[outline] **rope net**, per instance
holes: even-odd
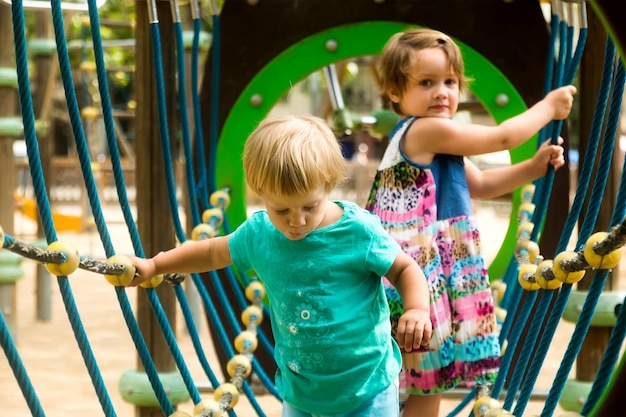
[[[235,416],[240,396],[245,396],[258,416],[265,415],[249,382],[253,374],[265,393],[281,400],[271,377],[256,357],[260,350],[273,355],[272,341],[260,326],[267,312],[262,282],[232,269],[188,276],[177,274],[155,277],[139,289],[145,296],[175,367],[176,383],[194,406],[193,411],[175,411],[180,400],[166,383],[154,360],[160,353],[150,351],[124,286],[135,276],[130,258],[116,251],[93,172],[84,118],[79,106],[65,35],[63,3],[51,0],[50,5],[60,72],[89,208],[106,257],[98,260],[84,254],[83,248],[59,240],[44,179],[30,85],[29,62],[22,1],[11,2],[19,99],[29,168],[41,225],[47,246],[43,248],[0,231],[0,244],[4,249],[45,266],[56,278],[68,319],[104,416],[117,415],[72,291],[72,275],[79,269],[103,276],[110,283],[140,363],[150,395],[140,400],[129,395],[126,400],[140,407],[158,407],[166,416]],[[504,317],[501,321],[502,367],[494,386],[473,388],[450,415],[456,415],[473,400],[472,414],[482,417],[499,412],[521,417],[532,398],[537,379],[574,285],[585,275],[594,276],[566,351],[545,401],[542,416],[552,416],[566,387],[567,379],[603,294],[608,272],[618,264],[626,236],[626,183],[623,172],[609,230],[593,232],[613,161],[625,75],[610,38],[606,45],[603,76],[587,150],[578,178],[578,186],[554,260],[543,258],[538,244],[551,190],[552,174],[522,190],[524,202],[519,213],[518,243],[511,260],[510,274],[494,282],[493,289]],[[197,72],[192,70],[192,102],[196,131],[194,144],[188,122],[179,123],[184,152],[188,216],[193,226],[187,234],[181,218],[168,120],[159,24],[173,24],[176,43],[179,120],[188,121],[184,40],[181,21],[159,22],[156,5],[148,4],[157,96],[158,121],[163,159],[160,163],[166,182],[168,200],[177,243],[210,238],[230,231],[224,211],[231,199],[227,189],[216,189],[213,160],[207,165],[202,158],[195,173],[193,156],[204,157]],[[135,257],[145,255],[126,188],[109,91],[97,2],[87,2],[103,123],[120,207]],[[570,13],[567,20],[555,13],[551,18],[553,41],[561,44],[554,66],[550,66],[547,89],[572,82],[584,48],[587,27],[581,23],[575,46]],[[626,313],[621,309],[615,314],[614,327],[599,371],[580,412],[591,416],[605,393],[624,388],[610,384],[617,367],[626,328]],[[0,315],[0,343],[32,416],[46,416],[36,389],[32,383],[4,315]],[[203,398],[199,381],[192,376],[163,303],[164,292],[174,295],[197,360],[211,386],[212,396]],[[211,342],[227,356],[227,380],[220,380],[214,369],[223,365],[210,363],[193,312],[193,302],[182,284],[192,286],[197,293],[214,336]],[[198,4],[192,1],[193,31],[193,62],[197,63],[201,25]],[[212,3],[213,35],[212,52],[219,56],[219,13]],[[573,249],[568,246],[586,198],[589,202]],[[216,157],[217,130],[211,132],[209,156]],[[561,123],[554,123],[545,137],[559,137]],[[217,118],[218,96],[211,102],[211,116]],[[217,93],[220,80],[216,78],[212,92]],[[233,341],[227,333],[237,333]],[[217,306],[214,299],[226,301]]]

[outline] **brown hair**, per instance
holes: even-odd
[[[243,156],[243,163],[247,183],[253,191],[259,194],[266,192],[282,196],[303,195],[323,185],[328,192],[345,180],[347,175],[347,165],[341,152],[341,148],[334,133],[323,119],[312,116],[280,116],[264,119],[249,137],[245,144]]]

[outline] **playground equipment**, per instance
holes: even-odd
[[[210,157],[207,165],[215,175],[200,186],[193,180],[205,178],[193,171],[190,134],[181,127],[186,149],[189,207],[194,238],[203,238],[236,225],[245,215],[244,184],[237,159],[244,139],[291,83],[316,69],[350,56],[378,53],[383,42],[393,33],[409,25],[437,26],[461,41],[471,76],[476,78],[475,93],[498,121],[518,111],[540,94],[544,70],[511,68],[510,60],[542,62],[547,54],[548,34],[536,3],[492,1],[464,2],[442,1],[425,5],[420,2],[369,2],[345,0],[343,13],[330,13],[318,4],[284,1],[277,13],[289,16],[285,25],[259,28],[269,17],[280,18],[270,2],[227,1],[221,15],[213,5],[214,33],[212,54],[205,80],[219,80],[203,88],[202,95],[211,104],[203,121],[195,107],[196,128],[210,132],[209,149],[195,148],[198,158]],[[230,381],[220,385],[206,362],[206,373],[216,391],[213,401],[202,399],[181,358],[154,283],[144,288],[145,296],[181,376],[174,384],[175,397],[167,394],[125,295],[124,283],[128,278],[128,264],[116,254],[106,227],[90,169],[83,169],[95,223],[110,262],[102,263],[80,257],[80,253],[70,246],[53,246],[40,251],[5,234],[2,246],[47,264],[66,266],[56,270],[63,299],[105,415],[115,415],[73,301],[68,276],[79,266],[106,276],[113,284],[145,373],[126,375],[123,381],[142,391],[142,395],[127,399],[139,406],[158,406],[166,415],[188,415],[174,410],[180,391],[185,389],[195,404],[194,415],[218,415],[234,406],[241,391],[254,403],[254,397],[245,380],[251,369],[263,379],[272,364],[258,364],[262,346],[271,354],[271,344],[258,320],[263,309],[263,288],[230,270],[191,278],[201,293],[211,321],[219,330],[214,340],[221,345]],[[505,294],[503,304],[522,305],[503,326],[503,335],[522,349],[516,362],[505,361],[512,374],[502,408],[521,416],[527,404],[536,374],[550,342],[550,325],[559,321],[561,307],[568,298],[572,283],[555,284],[548,267],[539,263],[532,274],[518,274],[509,289]],[[609,265],[592,260],[609,256],[623,245],[624,209],[620,202],[615,208],[610,233],[597,242],[586,243],[598,211],[589,209],[575,250],[576,261],[556,263],[569,274],[597,269],[597,277],[581,310],[587,313],[577,320],[577,331],[546,404],[546,415],[551,415],[563,389],[563,374],[568,374],[581,335],[589,326]],[[177,213],[169,130],[159,30],[164,9],[151,2],[147,11],[152,38],[159,132],[165,188],[177,239],[182,245],[187,238]],[[552,254],[542,239],[539,249],[528,243],[518,248],[519,241],[536,241],[551,190],[540,186],[531,197],[539,196],[534,207],[522,216],[531,227],[518,229],[517,219],[511,222],[509,238],[490,273],[495,276],[505,275],[509,258],[515,255],[516,265],[533,265],[528,254]],[[127,200],[111,116],[101,54],[98,50],[98,14],[92,1],[89,8],[108,141],[122,206]],[[608,398],[621,389],[621,374],[610,383],[619,352],[611,351],[587,403],[585,413],[604,417],[620,409],[609,401],[597,401],[603,391]],[[89,154],[83,151],[85,137],[78,114],[64,49],[59,54],[74,131],[82,167],[89,167]],[[10,338],[0,339],[34,415],[44,415]],[[32,150],[36,141],[28,89],[28,68],[22,55],[18,61],[25,137]],[[619,64],[615,72],[610,116],[600,167],[608,167],[615,116],[623,90],[623,66]],[[495,411],[508,369],[503,369],[502,376],[491,393],[479,393],[474,412],[479,417]],[[58,242],[45,190],[37,186],[37,201],[48,242]],[[12,3],[17,54],[25,49],[22,9],[16,3]],[[570,238],[566,232],[577,218],[576,214],[563,216],[561,222],[547,222],[541,230]],[[144,250],[131,212],[124,212],[137,256],[144,256]],[[188,304],[180,285],[182,277],[167,277],[190,325]],[[267,42],[268,48],[251,48],[242,28],[277,41]],[[61,4],[51,3],[58,45],[63,48]],[[532,322],[531,336],[545,336],[519,343],[523,326],[513,326],[513,321],[520,323]],[[480,34],[466,16],[483,16],[492,23]],[[259,309],[244,318],[245,330],[236,322],[237,311],[247,311],[250,302]],[[606,171],[597,170],[594,198],[602,193]],[[173,33],[180,58],[180,21],[174,12]],[[623,334],[624,313],[616,317],[616,342]],[[33,179],[42,179],[35,154],[30,162]],[[590,152],[582,172],[590,172],[594,155]],[[523,158],[534,148],[530,145],[511,158]],[[606,54],[609,66],[615,64],[610,42]],[[240,75],[221,82],[217,72]],[[184,89],[178,84],[178,102],[185,103]],[[536,300],[538,320],[528,319]],[[500,93],[508,96],[507,106],[501,107]],[[237,337],[238,356],[229,345]],[[458,17],[450,18],[450,7],[457,7]],[[420,16],[420,21],[406,21],[404,16]],[[515,349],[506,349],[504,359],[510,359]],[[568,211],[563,198],[556,209]],[[602,2],[592,2],[597,10],[604,11]],[[151,387],[154,395],[144,395],[144,387]],[[561,252],[567,245],[560,241],[555,246]],[[235,43],[235,48],[221,42],[224,38]],[[267,390],[272,391],[272,382],[264,379]],[[585,177],[581,187],[592,185]],[[553,298],[558,301],[553,308],[548,301]],[[301,19],[311,22],[314,28],[303,24]],[[586,195],[586,189],[580,189],[580,199]],[[227,213],[221,217],[209,209]],[[198,357],[204,358],[198,341]],[[534,279],[543,290],[531,285]],[[191,5],[197,17],[197,3]],[[229,335],[223,323],[231,325]],[[541,332],[535,329],[549,323]],[[197,339],[192,325],[187,326]]]

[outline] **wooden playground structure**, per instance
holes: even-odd
[[[226,211],[234,226],[246,216],[245,186],[238,159],[244,138],[261,119],[266,116],[294,82],[323,67],[360,55],[375,55],[391,34],[409,25],[427,26],[442,30],[462,42],[473,56],[468,67],[491,74],[502,74],[517,108],[502,109],[492,98],[495,88],[481,87],[475,92],[483,107],[498,121],[543,95],[544,65],[549,37],[548,29],[538,1],[512,2],[497,0],[441,0],[434,2],[390,0],[378,1],[344,0],[340,3],[286,0],[262,1],[226,0],[220,14],[221,53],[218,67],[214,67],[215,57],[207,54],[200,95],[203,104],[202,126],[207,144],[213,132],[217,132],[220,142],[215,155],[207,151],[207,159],[215,158],[218,184],[237,196]],[[150,8],[148,2],[137,0],[136,7],[134,89],[136,106],[116,116],[132,120],[133,145],[123,139],[128,131],[117,127],[124,152],[124,172],[133,195],[139,232],[150,255],[177,245],[165,194],[166,180],[158,168],[163,152],[156,138],[160,136],[153,67],[154,55],[150,41]],[[55,49],[32,58],[35,71],[34,110],[41,122],[39,141],[50,196],[62,207],[64,201],[80,208],[77,212],[55,211],[55,223],[60,230],[83,231],[92,226],[84,192],[76,193],[81,181],[80,166],[74,158],[54,156],[55,135],[62,136],[52,122],[55,106],[50,94],[56,84],[56,70]],[[589,136],[601,72],[598,64],[607,35],[613,39],[622,58],[626,47],[626,3],[607,0],[589,1],[589,39],[580,67],[577,132],[579,153],[583,156],[587,148],[583,138]],[[11,167],[0,178],[0,222],[6,234],[13,234],[15,210],[19,210],[29,218],[37,218],[35,201],[19,187],[21,174],[29,165],[22,159],[14,159],[13,144],[20,137],[23,127],[15,121],[19,113],[15,89],[18,81],[0,71],[0,119],[7,121],[0,123],[0,166]],[[554,254],[569,208],[571,184],[568,170],[557,171],[540,247],[542,253]],[[590,327],[576,363],[576,380],[584,383],[586,390],[594,379],[611,334],[611,325]],[[166,373],[176,370],[176,364],[163,350],[165,343],[158,331],[148,300],[139,293],[136,301],[139,327],[146,336],[158,370]],[[176,57],[173,48],[175,34],[172,25],[162,24],[160,28],[168,118],[176,121]],[[19,271],[13,273],[14,279],[0,280],[0,294],[12,301],[0,306],[10,325],[16,328],[15,285],[21,278]],[[98,180],[100,195],[115,201],[116,195],[107,191],[114,186],[110,164],[106,157],[91,166]],[[610,176],[597,228],[608,228],[611,207],[615,206],[618,177]],[[608,393],[596,416],[606,417],[621,408],[617,392]],[[12,38],[10,12],[6,4],[0,4],[0,36],[4,39]],[[175,321],[176,299],[166,289],[158,289],[159,296],[168,315]],[[155,4],[161,23],[173,21],[170,1],[157,0]],[[36,14],[38,37],[50,37],[49,16],[42,12]],[[0,67],[10,67],[13,59],[12,43],[0,46]],[[605,291],[619,291],[620,266],[612,270]],[[274,370],[273,357],[260,351],[257,359],[270,374]],[[515,244],[513,235],[503,246],[497,258],[507,261]],[[137,405],[135,415],[144,417],[160,415],[156,408]],[[225,302],[236,305],[232,291],[227,292],[228,299],[224,300],[207,285],[211,297],[218,305]],[[216,355],[224,372],[228,353],[217,343]],[[499,277],[505,271],[502,262],[495,262],[489,273]],[[86,124],[98,120],[100,114],[85,114]],[[220,94],[217,113],[210,105],[215,94]],[[512,155],[513,160],[522,158],[530,151],[523,149]],[[581,291],[588,290],[590,283],[582,280],[576,288]],[[185,177],[183,167],[177,167],[177,178]],[[178,127],[170,125],[172,136],[177,136]],[[230,329],[227,335],[233,340],[238,334]],[[219,85],[208,82],[219,76]],[[563,136],[568,140],[568,130],[565,126]],[[218,311],[225,322],[225,311]],[[618,379],[626,379],[625,371]],[[44,237],[38,229],[37,238]],[[5,262],[13,266],[14,259]]]

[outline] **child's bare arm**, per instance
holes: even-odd
[[[573,97],[576,92],[576,88],[572,86],[565,86],[552,91],[543,99],[524,112],[508,119],[498,125],[494,126],[461,123],[452,119],[429,117],[420,118],[411,125],[402,144],[403,150],[409,159],[423,163],[430,163],[435,154],[447,154],[465,156],[470,156],[512,149],[524,143],[552,120],[566,118],[571,110],[573,103]]]
[[[156,275],[167,273],[183,273],[202,272],[224,268],[232,263],[228,242],[229,236],[221,236],[199,241],[189,241],[180,246],[165,252],[160,253],[151,258],[146,259],[135,257],[130,257],[136,269],[137,275],[127,286],[134,287]]]
[[[415,261],[404,252],[400,252],[394,263],[386,275],[387,279],[393,284],[402,298],[404,307],[404,312],[398,323],[396,338],[398,343],[405,351],[409,352],[429,343],[432,333],[432,326],[430,318],[430,296],[427,281],[421,269]]]
[[[559,137],[557,145],[552,145],[549,140],[543,143],[532,158],[512,165],[482,170],[466,158],[465,163],[465,169],[467,182],[472,198],[487,199],[498,197],[510,192],[516,188],[529,183],[545,175],[550,164],[556,170],[565,165],[564,154],[564,150],[561,145],[563,139]]]

